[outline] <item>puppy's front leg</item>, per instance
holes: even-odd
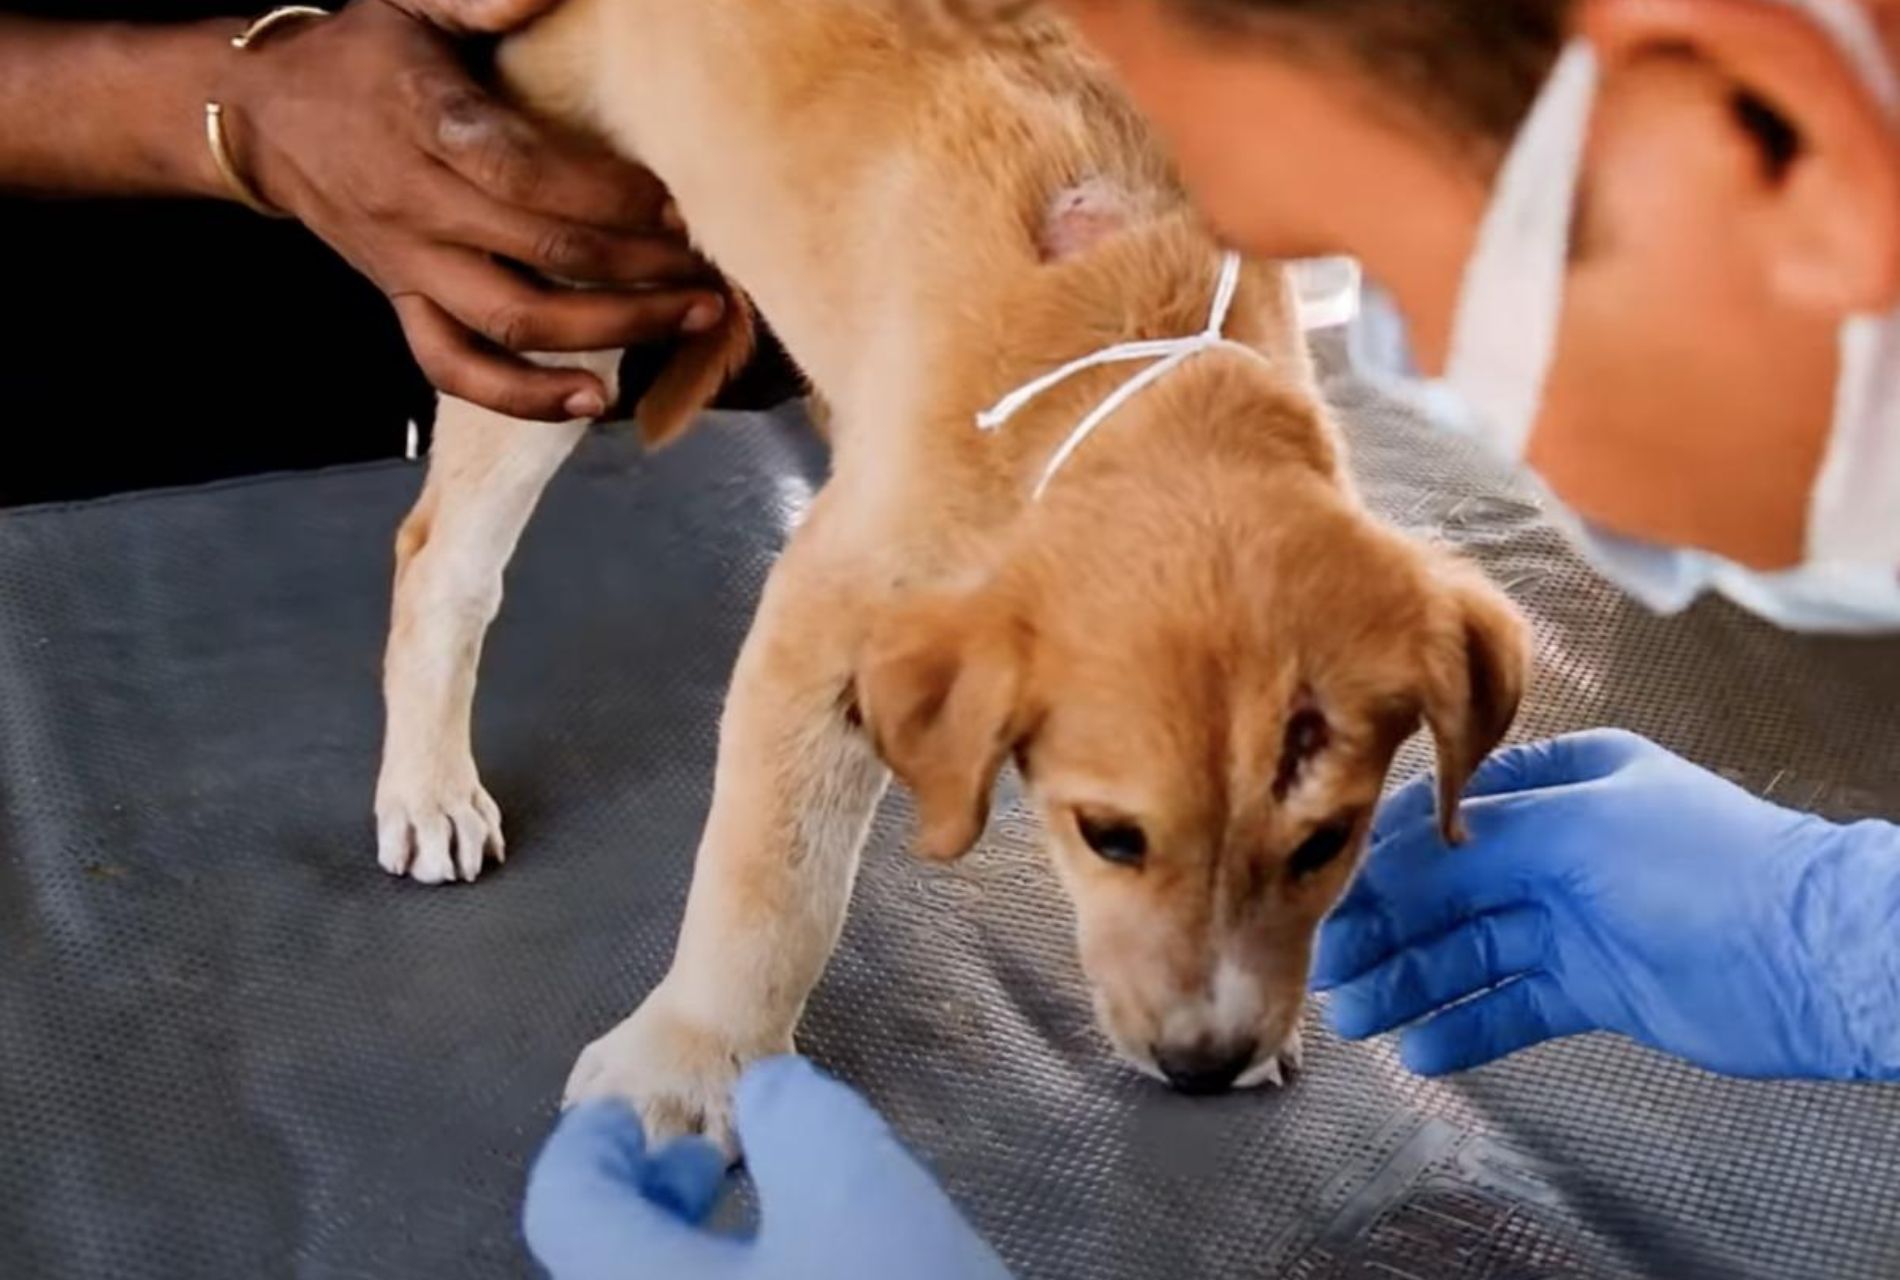
[[[624,1096],[639,1105],[650,1135],[667,1136],[701,1129],[719,1141],[730,1141],[728,1091],[748,1062],[791,1049],[793,1031],[839,937],[864,837],[888,775],[851,717],[847,696],[863,612],[846,576],[832,571],[819,547],[821,509],[776,567],[735,673],[722,728],[714,795],[672,968],[635,1014],[583,1051],[567,1085],[568,1103],[605,1095]]]
[[[544,488],[583,435],[584,423],[550,424],[517,421],[461,401],[442,399],[424,492],[398,534],[395,590],[384,677],[386,728],[382,767],[376,793],[379,862],[388,872],[431,884],[477,878],[487,857],[504,853],[499,810],[478,778],[471,742],[472,703],[483,640],[501,602],[503,573]],[[613,385],[619,353],[560,358],[589,367]]]

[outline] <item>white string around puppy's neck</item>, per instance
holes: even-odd
[[[1006,424],[1038,396],[1086,370],[1110,364],[1149,360],[1154,362],[1126,380],[1077,424],[1049,459],[1033,491],[1033,498],[1039,501],[1058,472],[1097,428],[1143,391],[1198,354],[1219,349],[1229,349],[1265,363],[1268,359],[1255,349],[1226,337],[1224,332],[1238,286],[1241,267],[1240,254],[1230,251],[1223,255],[1208,323],[1200,333],[1173,338],[1130,341],[1113,345],[1071,361],[1019,387],[976,418],[978,429],[991,433]]]

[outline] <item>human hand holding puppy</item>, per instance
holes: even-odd
[[[1900,1079],[1900,828],[1882,821],[1842,826],[1768,803],[1632,734],[1600,730],[1507,750],[1478,770],[1464,807],[1472,838],[1469,847],[1446,851],[1432,826],[1430,792],[1415,782],[1383,807],[1361,877],[1322,930],[1314,982],[1332,992],[1329,1016],[1338,1032],[1356,1038],[1400,1027],[1401,1059],[1415,1071],[1432,1075],[1472,1067],[1544,1040],[1592,1030],[1610,1030],[1717,1072],[1738,1076],[1861,1079]]]
[[[228,62],[222,97],[243,168],[263,199],[300,219],[390,296],[417,360],[439,389],[515,417],[553,420],[595,416],[606,409],[605,389],[591,372],[534,366],[518,353],[615,349],[711,327],[723,312],[722,296],[678,233],[661,226],[666,191],[649,172],[542,126],[487,92],[465,67],[453,42],[435,24],[472,31],[502,30],[546,6],[537,3],[357,0],[332,19],[298,24]],[[520,270],[602,286],[583,290],[549,286]]]
[[[618,1099],[591,1103],[568,1112],[536,1163],[528,1187],[523,1225],[530,1248],[556,1280],[626,1280],[641,1276],[766,1279],[823,1276],[835,1280],[1007,1280],[1003,1264],[863,1098],[798,1058],[783,1057],[762,1061],[748,1071],[736,1089],[737,1124],[761,1203],[761,1227],[751,1239],[717,1234],[704,1225],[726,1189],[727,1160],[721,1150],[700,1138],[686,1138],[650,1152],[638,1116]]]
[[[521,352],[615,349],[717,324],[724,297],[677,231],[664,225],[665,190],[649,172],[550,130],[487,91],[452,35],[501,31],[549,6],[538,0],[357,0],[332,17],[282,21],[240,51],[231,42],[249,24],[231,19],[172,24],[59,22],[0,15],[0,190],[64,196],[249,196],[301,220],[391,297],[417,361],[439,389],[514,417],[553,420],[593,416],[604,409],[607,389],[593,372],[535,366]],[[245,193],[220,170],[206,141],[206,104],[218,103],[226,149]],[[602,286],[582,291],[552,287],[537,276]]]

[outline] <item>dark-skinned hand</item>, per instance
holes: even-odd
[[[585,370],[538,367],[521,353],[604,350],[645,343],[715,325],[725,303],[706,268],[663,217],[667,194],[654,175],[531,119],[491,93],[469,69],[453,32],[504,32],[550,5],[542,0],[357,0],[332,18],[284,29],[229,64],[229,82],[220,87],[243,164],[263,198],[301,220],[390,296],[419,365],[440,390],[518,418],[558,420],[596,416],[606,408],[606,387]],[[582,289],[552,284],[549,278],[596,286]]]

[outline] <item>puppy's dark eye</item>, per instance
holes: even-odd
[[[1353,823],[1339,822],[1322,826],[1312,833],[1294,852],[1288,863],[1288,874],[1295,879],[1302,878],[1319,870],[1333,861],[1347,848],[1353,833]]]
[[[1139,866],[1147,853],[1147,841],[1140,827],[1124,820],[1108,819],[1094,819],[1078,813],[1076,820],[1081,836],[1094,852],[1109,862],[1126,866]]]

